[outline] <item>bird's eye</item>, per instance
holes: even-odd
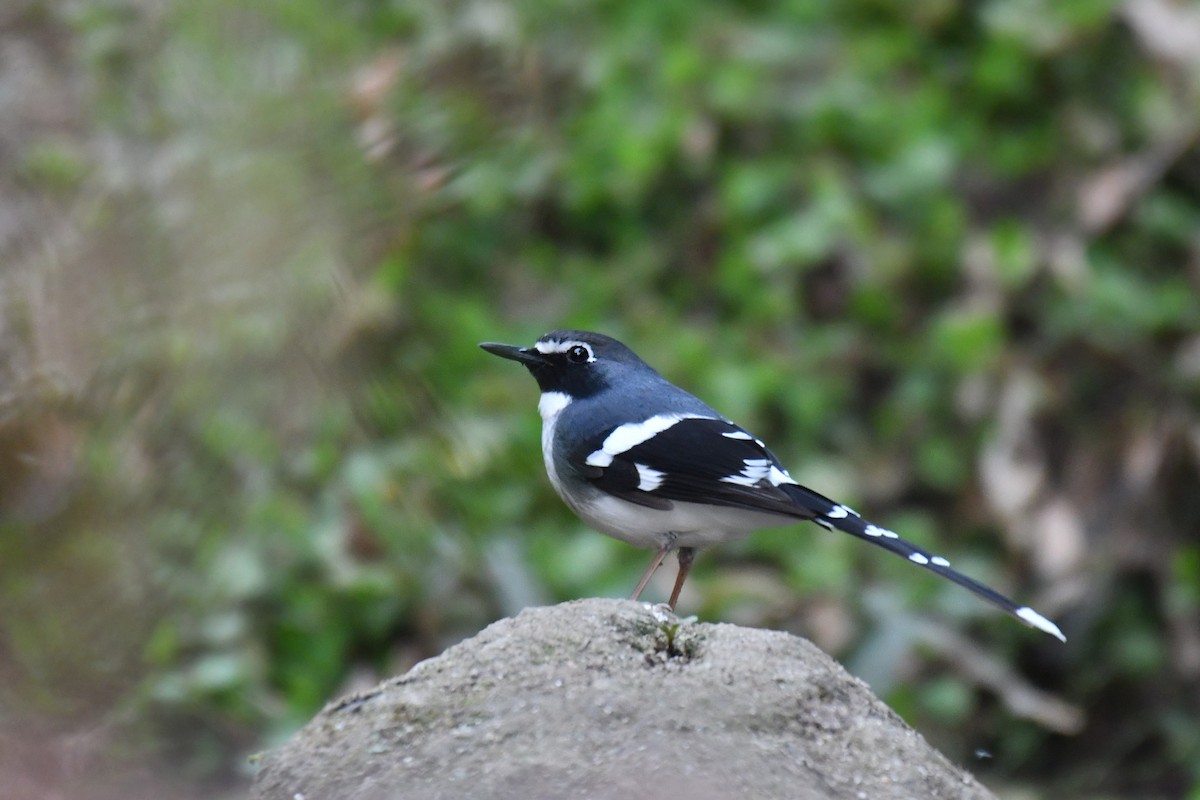
[[[575,364],[579,364],[587,362],[592,359],[592,354],[589,348],[583,345],[575,345],[568,350],[566,354],[568,361]]]

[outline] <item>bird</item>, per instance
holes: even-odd
[[[655,554],[631,595],[635,601],[670,552],[677,553],[678,570],[668,604],[673,612],[698,549],[745,537],[757,529],[810,521],[830,530],[843,532],[896,554],[963,587],[1027,625],[1065,642],[1065,636],[1053,621],[951,567],[949,561],[903,539],[891,530],[868,521],[853,509],[796,482],[762,440],[716,411],[697,397],[667,380],[620,341],[604,334],[562,328],[545,334],[528,347],[486,341],[479,345],[485,352],[523,364],[539,385],[543,459],[550,482],[564,503],[591,528],[635,546],[653,550]]]

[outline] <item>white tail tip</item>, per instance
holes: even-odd
[[[1051,635],[1065,643],[1066,638],[1057,625],[1041,615],[1030,607],[1022,607],[1015,610],[1015,615],[1031,626]]]

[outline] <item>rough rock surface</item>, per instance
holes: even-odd
[[[914,733],[862,683],[807,641],[788,634],[729,625],[683,622],[663,611],[637,602],[595,599],[526,610],[367,692],[330,704],[288,743],[265,756],[255,781],[254,797],[263,800],[378,800],[389,798],[587,798],[684,797],[694,800],[737,798],[972,800],[993,795]]]

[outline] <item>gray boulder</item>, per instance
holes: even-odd
[[[252,795],[260,800],[355,800],[497,798],[605,798],[683,797],[695,800],[726,798],[795,798],[799,800],[973,800],[993,797],[975,779],[933,749],[861,683],[809,642],[788,634],[721,624],[683,622],[658,607],[630,601],[591,599],[526,610],[369,691],[330,704],[289,742],[262,759]]]

